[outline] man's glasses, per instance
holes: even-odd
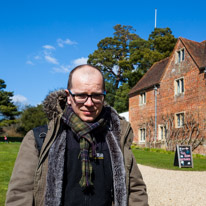
[[[74,98],[75,102],[80,104],[84,104],[88,99],[90,97],[93,103],[102,103],[104,100],[105,94],[106,96],[106,91],[103,92],[105,93],[99,94],[94,94],[90,95],[86,94],[74,94],[69,90],[70,95]]]

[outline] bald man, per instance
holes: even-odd
[[[132,130],[129,123],[122,119],[113,108],[104,104],[105,96],[106,95],[104,78],[101,72],[96,68],[90,65],[80,65],[72,70],[69,76],[68,85],[66,90],[62,90],[49,94],[44,101],[44,108],[49,120],[48,129],[43,144],[39,146],[39,139],[41,135],[35,135],[35,130],[29,131],[22,142],[12,175],[9,186],[6,203],[7,206],[44,206],[108,206],[144,206],[148,205],[148,199],[146,191],[146,187],[133,155],[130,148],[133,138]]]

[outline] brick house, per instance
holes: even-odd
[[[129,117],[134,133],[134,142],[141,146],[166,148],[171,150],[175,149],[176,144],[188,144],[192,145],[194,152],[206,154],[206,71],[206,41],[200,42],[201,43],[193,41],[180,37],[178,40],[170,57],[164,59],[154,64],[142,78],[137,83],[130,91],[129,96]]]

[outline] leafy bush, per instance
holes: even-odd
[[[28,131],[36,127],[46,124],[48,120],[46,116],[46,115],[43,110],[43,106],[41,105],[37,105],[39,106],[33,107],[29,106],[23,111],[20,119],[21,125],[18,129],[18,131],[25,135]]]

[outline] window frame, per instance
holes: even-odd
[[[139,128],[139,143],[145,143],[146,141],[146,128],[142,127],[143,128]],[[144,130],[144,138],[142,135],[143,133],[142,133]]]
[[[180,63],[184,61],[185,59],[185,48],[182,48],[177,51],[177,55],[175,56],[177,56],[177,60],[176,63]]]
[[[175,95],[180,95],[185,93],[185,84],[184,77],[180,77],[180,78],[174,80],[174,83]]]
[[[158,135],[158,140],[163,141],[165,141],[167,137],[167,129],[166,125],[161,124],[159,125],[158,126],[158,132],[159,130]]]
[[[180,113],[176,113],[175,116],[175,127],[178,128],[182,128],[184,126],[185,112],[178,112]]]
[[[139,105],[145,105],[146,103],[146,92],[143,92],[139,94]]]

